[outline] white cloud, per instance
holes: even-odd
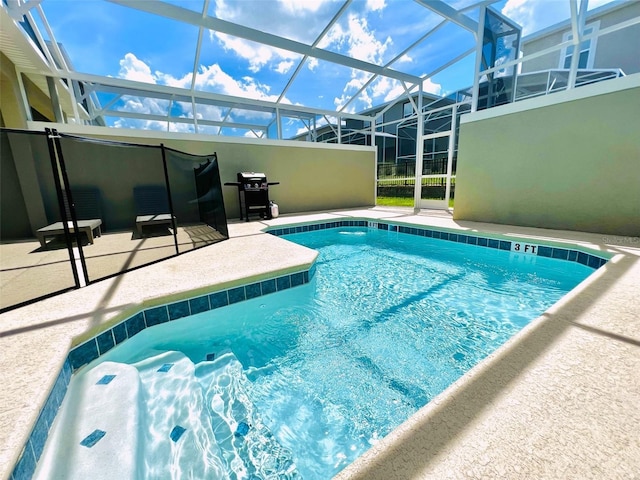
[[[427,79],[427,80],[423,82],[423,91],[427,93],[431,93],[437,95],[441,95],[442,93],[442,87],[440,84],[434,83],[431,79]]]
[[[148,83],[156,83],[156,78],[151,72],[150,67],[131,53],[127,53],[124,58],[120,62],[120,68],[118,76],[121,78]]]
[[[383,63],[384,54],[393,42],[389,36],[383,42],[376,37],[376,32],[370,28],[366,19],[350,13],[345,24],[336,24],[322,40],[319,45],[320,48],[327,48],[344,53],[354,58],[379,65]],[[359,94],[356,100],[352,101],[345,110],[350,113],[372,107],[374,99],[384,96],[386,91],[392,87],[388,79],[381,77]],[[338,110],[343,108],[371,77],[370,73],[358,70],[352,69],[350,78],[339,97],[334,97],[334,104]]]
[[[279,0],[278,3],[280,3],[284,8],[287,11],[294,14],[309,13],[315,13],[322,8],[324,4],[328,4],[332,0],[315,0],[311,1],[307,0]]]
[[[315,40],[335,11],[335,0],[282,0],[266,2],[259,1],[229,2],[225,0],[217,0],[215,7],[215,17],[262,31],[305,43],[310,44]],[[299,60],[302,55],[217,32],[209,31],[209,37],[212,42],[217,41],[226,51],[234,53],[248,62],[250,72],[257,73],[267,66],[274,70],[282,69],[288,62]]]
[[[210,33],[218,39],[225,50],[234,52],[235,54],[249,62],[249,70],[254,73],[258,72],[267,64],[272,61],[299,59],[299,55],[287,51],[256,43],[240,38],[217,32]]]
[[[308,58],[306,64],[308,68],[310,71],[314,71],[317,67],[319,63],[317,58]]]
[[[333,47],[339,51],[343,51],[348,55],[357,59],[377,64],[382,64],[382,60],[387,49],[392,43],[391,37],[387,37],[383,42],[377,39],[375,35],[375,31],[370,30],[366,18],[361,18],[354,14],[350,14],[344,27],[340,24],[335,24],[329,32],[318,45],[321,48]]]
[[[366,6],[368,10],[375,11],[382,11],[386,6],[385,0],[367,0]]]
[[[257,99],[275,102],[279,96],[268,93],[271,87],[260,83],[253,78],[247,76],[237,80],[225,72],[217,63],[209,66],[201,66],[196,77],[195,87],[197,90],[208,91],[239,97]],[[127,53],[120,63],[119,78],[181,88],[191,88],[192,74],[188,73],[179,78],[157,71],[153,74],[151,67],[131,53]],[[125,111],[166,116],[169,112],[169,101],[145,97],[123,96],[118,109]],[[138,128],[154,130],[167,130],[167,123],[162,121],[129,119],[118,119],[113,125],[122,128]],[[196,104],[196,118],[220,122],[224,117],[228,109],[211,105]],[[260,123],[271,118],[271,113],[235,109],[229,117],[230,121],[237,120]],[[171,115],[186,118],[193,118],[191,103],[173,102]],[[170,131],[194,132],[193,125],[176,123],[170,125]],[[207,131],[217,133],[219,127],[206,127]],[[292,104],[287,98],[283,98],[282,103]],[[198,131],[203,131],[203,125]]]
[[[388,102],[394,100],[406,92],[400,83],[394,80],[395,84],[394,87],[388,91],[384,99],[384,102]],[[435,83],[430,79],[428,79],[423,82],[423,93],[430,93],[436,95],[442,95],[442,88],[440,84]],[[409,89],[411,93],[415,93],[418,88]]]
[[[250,77],[245,77],[242,79],[236,79],[224,72],[218,64],[214,64],[210,66],[201,66],[196,79],[196,89],[211,91],[228,95],[271,101],[276,101],[278,96],[269,94],[269,87],[259,83],[254,79]]]
[[[283,61],[278,64],[275,69],[275,71],[279,73],[284,74],[288,73],[293,66],[294,62],[290,60],[286,61]]]

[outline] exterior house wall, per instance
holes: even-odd
[[[527,73],[558,68],[560,60],[561,50],[553,52],[522,63],[522,73]],[[549,35],[523,44],[522,49],[524,57],[532,53],[538,52],[562,43],[563,32],[557,32]]]
[[[640,56],[638,52],[638,42],[640,38],[640,25],[636,24],[606,35],[598,36],[596,45],[593,69],[601,69],[620,68],[627,74],[640,73]],[[621,7],[614,7],[595,15],[587,16],[586,25],[599,21],[599,31],[631,19],[640,16],[640,1],[627,2]],[[547,34],[535,35],[530,39],[525,38],[522,45],[523,56],[526,56],[562,43],[564,34],[570,32],[571,28],[568,23],[565,27],[555,29],[551,29]],[[564,49],[522,63],[522,72],[525,73],[560,68],[560,59]]]
[[[621,68],[627,75],[640,72],[640,23],[615,32],[599,37],[596,50],[596,54],[594,62],[594,68]],[[604,29],[634,17],[640,17],[640,2],[634,1],[627,4],[625,8],[611,12],[600,19],[600,30]]]
[[[462,117],[456,185],[455,219],[640,237],[640,139],[638,135],[640,103],[640,74],[625,77],[466,115]]]

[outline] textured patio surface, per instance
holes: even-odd
[[[267,222],[231,223],[229,240],[0,315],[0,478],[8,479],[70,347],[143,308],[305,268],[314,261],[316,252],[261,232],[268,224],[279,225],[349,217],[393,219],[400,222],[508,236],[582,245],[616,254],[612,260],[486,360],[471,371],[341,473],[337,478],[401,480],[429,478],[640,479],[640,282],[640,239],[455,221],[446,212],[423,212],[416,216],[411,209],[367,209],[282,217]]]

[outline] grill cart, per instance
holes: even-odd
[[[271,219],[272,217],[269,196],[269,186],[278,185],[280,182],[268,182],[265,173],[247,172],[239,172],[237,175],[237,182],[226,182],[224,186],[236,186],[238,190],[240,210],[240,219],[245,219],[248,221],[251,214],[260,215],[260,218]]]

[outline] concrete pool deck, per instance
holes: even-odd
[[[341,219],[356,217],[522,238],[562,244],[574,244],[614,254],[614,258],[498,350],[339,474],[338,479],[505,478],[557,478],[640,479],[640,247],[638,238],[455,221],[445,212],[425,212],[415,215],[412,209],[376,208],[285,216],[270,221],[228,224],[231,239],[0,315],[0,368],[3,376],[0,394],[0,478],[8,479],[71,346],[75,345],[141,309],[271,276],[297,271],[314,261],[316,252],[261,232],[267,226]]]

